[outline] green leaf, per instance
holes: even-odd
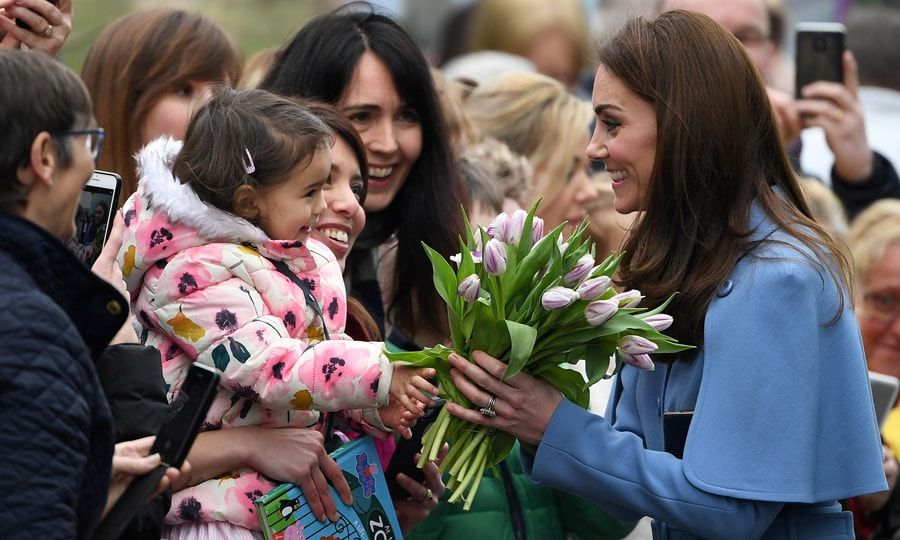
[[[584,408],[587,409],[589,405],[589,390],[583,377],[579,372],[556,365],[552,365],[541,370],[539,376],[552,385],[563,394],[566,398]]]
[[[458,286],[456,275],[447,261],[442,255],[431,248],[424,243],[421,243],[432,264],[433,270],[433,280],[435,288],[438,293],[446,302],[452,313],[458,313],[457,304],[457,297],[456,290]]]
[[[589,344],[585,348],[585,367],[588,380],[587,384],[590,386],[605,378],[609,367],[611,356],[615,353],[616,347],[616,343]]]
[[[643,318],[658,314],[663,312],[663,311],[671,302],[678,293],[676,292],[670,295],[665,301],[654,309],[643,313],[639,317],[643,319]]]
[[[461,259],[457,276],[458,282],[460,282],[466,277],[477,272],[474,261],[470,251],[465,244],[464,245],[460,239],[461,252],[460,250]]]
[[[492,435],[491,445],[488,451],[486,465],[488,467],[492,467],[498,464],[504,460],[515,445],[516,437],[501,431],[499,431]]]
[[[541,197],[532,205],[525,218],[522,232],[517,249],[519,258],[522,259],[530,252],[533,242],[532,236],[534,215],[541,202]]]
[[[507,320],[505,322],[509,335],[511,343],[509,365],[503,379],[508,379],[521,371],[527,363],[531,355],[537,336],[537,330],[533,327]]]
[[[227,350],[224,344],[220,344],[213,349],[211,354],[215,367],[219,370],[224,372],[230,360]]]
[[[460,204],[460,210],[462,214],[463,221],[466,234],[466,246],[468,251],[474,250],[475,246],[473,231],[464,206]]]
[[[242,343],[234,340],[234,339],[230,337],[228,338],[231,355],[242,364],[246,362],[250,358],[251,354]]]

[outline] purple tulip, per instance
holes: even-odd
[[[524,210],[518,209],[512,215],[509,222],[509,226],[507,234],[506,242],[512,244],[518,244],[521,236],[527,214]]]
[[[648,354],[644,354],[632,355],[620,352],[619,357],[627,363],[639,369],[650,371],[654,371],[656,366]]]
[[[599,277],[590,278],[579,284],[576,290],[579,294],[582,300],[593,300],[603,294],[609,287],[611,283],[611,279],[606,276],[597,276]],[[618,302],[615,303],[618,307]]]
[[[619,340],[618,345],[619,350],[627,354],[633,355],[648,354],[657,350],[658,346],[651,341],[643,337],[634,335],[626,335]]]
[[[600,300],[592,302],[586,306],[585,311],[586,321],[593,326],[600,326],[614,316],[618,309],[618,303],[611,300]]]
[[[457,291],[458,295],[468,302],[474,302],[478,299],[480,290],[480,278],[475,274],[471,274],[464,279],[459,285]]]
[[[509,223],[509,216],[504,212],[495,217],[488,226],[486,232],[489,237],[505,242],[508,235]]]
[[[643,321],[650,325],[659,332],[662,332],[670,327],[673,322],[673,317],[669,315],[660,313],[644,318]]]
[[[489,239],[483,255],[484,266],[487,273],[495,276],[500,275],[506,270],[507,260],[507,255],[505,246],[503,242],[497,239]]]
[[[594,258],[589,254],[585,254],[578,260],[573,268],[566,273],[563,279],[566,284],[573,285],[578,284],[586,278],[594,268]]]
[[[634,307],[638,305],[643,297],[639,290],[629,290],[615,295],[612,299],[618,301],[621,307]]]
[[[571,289],[559,286],[555,286],[544,292],[541,298],[541,302],[544,308],[548,310],[555,310],[562,309],[570,305],[580,298],[578,293]]]
[[[534,216],[533,218],[532,237],[532,241],[533,245],[537,243],[544,235],[544,219]]]

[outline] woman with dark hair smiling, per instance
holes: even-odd
[[[848,262],[838,244],[813,220],[787,159],[764,86],[739,41],[705,15],[674,10],[650,20],[632,19],[600,49],[592,101],[597,123],[586,155],[604,161],[612,179],[618,213],[641,212],[625,245],[619,276],[625,288],[640,290],[648,307],[658,306],[670,293],[679,292],[666,311],[675,318],[668,333],[698,348],[658,362],[650,372],[625,364],[619,374],[604,418],[568,402],[551,385],[521,373],[503,380],[506,365],[478,351],[471,362],[451,354],[454,383],[475,405],[475,411],[450,403],[449,412],[466,420],[509,432],[535,449],[522,454],[524,468],[533,481],[565,489],[597,503],[618,518],[632,521],[650,515],[655,539],[734,538],[853,539],[852,519],[836,500],[887,489],[859,328],[850,307]],[[490,403],[496,414],[489,418],[476,410]]]
[[[367,4],[356,4],[316,18],[301,29],[280,53],[260,87],[277,93],[319,100],[336,105],[354,124],[367,148],[369,184],[365,207],[368,222],[349,259],[350,285],[377,319],[383,319],[389,330],[386,337],[396,344],[410,348],[442,342],[449,334],[443,304],[433,287],[430,264],[420,243],[425,242],[447,257],[458,251],[458,236],[464,232],[460,209],[465,197],[444,128],[444,122],[426,59],[405,31],[393,20],[376,12]]]

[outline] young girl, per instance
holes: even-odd
[[[326,209],[321,192],[329,177],[331,132],[305,108],[266,92],[221,90],[192,120],[183,145],[170,139],[158,139],[139,153],[141,179],[137,193],[122,208],[128,230],[119,259],[146,342],[161,350],[164,375],[173,394],[189,364],[196,360],[221,369],[220,390],[203,427],[208,430],[254,425],[271,428],[314,426],[323,411],[339,411],[367,431],[406,427],[412,414],[420,412],[413,400],[430,401],[421,391],[438,392],[426,379],[433,372],[388,364],[380,343],[350,342],[343,333],[347,312],[341,271],[330,250],[308,236],[319,215]],[[176,525],[168,538],[199,537],[239,538],[259,528],[253,501],[276,484],[247,468],[175,493],[167,522]],[[314,478],[317,486],[324,490],[324,478]]]

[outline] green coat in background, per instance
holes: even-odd
[[[624,538],[635,527],[634,523],[624,524],[611,517],[596,505],[566,492],[532,483],[524,474],[519,457],[518,442],[505,462],[508,473],[504,474],[497,467],[497,473],[487,472],[480,485],[477,497],[469,511],[463,511],[462,504],[452,504],[445,501],[450,494],[449,489],[435,510],[406,536],[407,540],[475,540],[489,538],[493,540],[517,540],[510,508],[507,498],[507,479],[511,480],[521,508],[527,540],[608,540]]]

